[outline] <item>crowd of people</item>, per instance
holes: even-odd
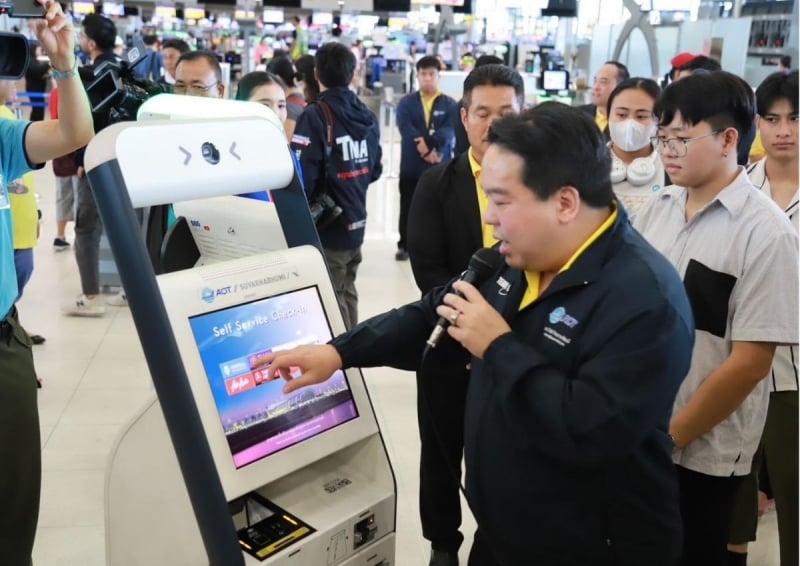
[[[143,70],[148,78],[171,84],[174,94],[250,101],[268,106],[282,123],[311,207],[327,198],[340,208],[338,216],[317,221],[318,234],[348,331],[326,344],[266,355],[273,379],[286,378],[285,392],[324,381],[338,368],[388,366],[416,371],[420,439],[420,517],[423,535],[431,544],[430,566],[456,566],[462,541],[460,495],[462,456],[466,472],[465,496],[478,523],[469,566],[540,564],[735,566],[747,564],[747,544],[755,539],[761,491],[768,491],[777,511],[782,566],[798,563],[798,72],[786,69],[770,75],[755,89],[705,55],[678,54],[664,86],[647,77],[632,77],[623,63],[610,60],[596,70],[591,105],[575,108],[551,101],[526,109],[522,75],[496,60],[479,58],[466,78],[460,102],[438,90],[440,59],[426,55],[415,64],[419,89],[403,97],[396,108],[401,139],[399,239],[395,259],[409,262],[422,299],[360,322],[356,282],[366,223],[366,190],[383,172],[379,121],[357,96],[357,54],[338,41],[323,44],[313,56],[302,54],[302,27],[298,28],[298,53],[273,53],[264,70],[241,76],[234,94],[226,91],[218,56],[173,39],[165,42]],[[106,312],[99,286],[100,220],[83,164],[84,146],[108,123],[90,112],[82,82],[104,61],[117,61],[115,24],[102,16],[87,16],[77,41],[89,64],[78,68],[72,26],[57,3],[49,3],[46,18],[34,24],[39,47],[47,53],[55,86],[52,119],[31,122],[0,115],[0,398],[1,408],[0,555],[8,566],[28,566],[36,530],[41,467],[32,336],[21,327],[15,305],[33,269],[37,218],[34,190],[25,173],[53,159],[57,182],[57,250],[67,249],[65,223],[75,220],[75,251],[83,293],[65,309],[70,315],[101,316]],[[490,278],[474,286],[458,278],[478,248],[490,248],[504,260]],[[433,349],[425,341],[440,317],[448,321],[447,338]],[[0,82],[0,103],[13,97],[9,81]],[[108,302],[125,306],[124,290]]]

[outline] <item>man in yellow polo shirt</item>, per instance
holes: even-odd
[[[610,159],[605,142],[591,119],[579,110],[549,101],[521,115],[495,120],[489,131],[489,146],[482,161],[481,180],[489,199],[484,221],[492,225],[505,263],[478,288],[459,280],[450,286],[436,288],[416,302],[369,319],[325,345],[309,346],[263,356],[273,378],[286,376],[285,393],[328,379],[337,368],[387,366],[409,369],[424,364],[425,342],[440,315],[451,322],[447,335],[471,353],[464,436],[467,499],[479,526],[468,564],[484,566],[538,564],[573,566],[611,563],[674,566],[680,554],[682,529],[668,427],[676,393],[691,363],[695,324],[683,284],[673,266],[632,228],[625,212],[615,204],[610,179]],[[305,368],[302,376],[291,378],[290,365]]]
[[[438,58],[429,55],[421,58],[416,65],[419,90],[406,95],[397,104],[397,127],[401,137],[401,153],[398,186],[400,194],[400,208],[398,226],[399,235],[398,246],[395,258],[400,261],[408,260],[407,243],[408,215],[416,186],[423,173],[440,163],[445,163],[452,160],[455,142],[454,128],[451,119],[457,107],[456,101],[439,90],[439,73],[441,64]]]

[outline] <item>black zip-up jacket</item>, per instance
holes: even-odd
[[[110,51],[99,54],[92,62],[91,65],[83,66],[78,69],[78,74],[85,88],[94,81],[94,70],[99,67],[102,63],[109,62],[117,63],[121,59],[112,52],[114,51]],[[94,132],[97,134],[110,124],[109,118],[108,114],[99,115],[93,113]],[[76,164],[79,168],[84,166],[84,157],[86,146],[76,150]]]
[[[667,430],[676,393],[689,368],[694,340],[694,323],[683,285],[674,267],[631,227],[622,209],[615,224],[586,249],[569,270],[558,275],[540,297],[520,312],[518,306],[526,288],[524,273],[504,266],[480,288],[483,295],[508,321],[512,331],[495,339],[480,360],[473,357],[465,418],[466,496],[485,540],[496,555],[498,564],[509,566],[674,566],[678,559],[682,537],[677,485]],[[428,293],[422,300],[365,321],[333,342],[347,368],[389,365],[404,369],[416,369],[426,340],[437,318],[435,310],[447,288],[443,286]]]
[[[373,113],[347,87],[336,87],[321,93],[318,99],[329,104],[334,120],[333,146],[328,149],[325,117],[318,103],[309,105],[297,120],[291,144],[300,161],[306,194],[312,200],[315,193],[324,189],[327,183],[329,194],[343,210],[343,214],[328,226],[319,230],[320,241],[325,248],[345,250],[358,248],[363,242],[366,219],[366,192],[369,185],[380,177],[382,169],[379,125]]]

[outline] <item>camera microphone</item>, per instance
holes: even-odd
[[[502,257],[494,248],[483,248],[475,252],[471,258],[467,269],[462,275],[459,280],[465,281],[476,287],[480,286],[482,283],[500,267],[503,261]],[[435,327],[426,343],[431,348],[435,348],[444,333],[451,323],[451,320],[445,317],[440,317]],[[463,298],[463,294],[461,292],[451,288],[451,292]]]

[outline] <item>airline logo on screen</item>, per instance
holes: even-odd
[[[225,384],[228,396],[238,395],[270,381],[267,368],[262,370],[256,370],[225,380]],[[291,367],[290,372],[293,377],[298,377],[301,373],[300,368],[296,367]]]

